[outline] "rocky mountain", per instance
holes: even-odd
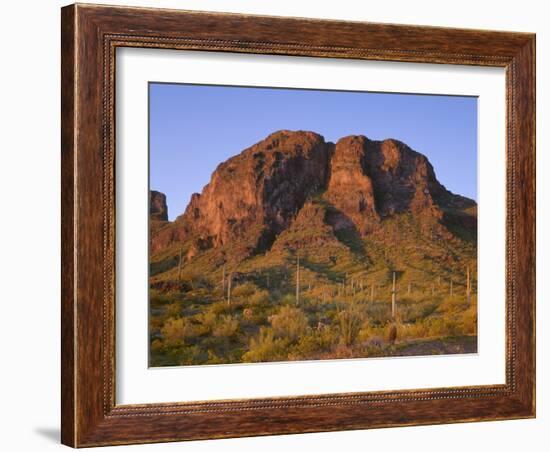
[[[168,209],[166,201],[166,196],[162,193],[155,190],[150,191],[149,208],[149,213],[151,220],[162,221],[168,221]]]
[[[474,352],[477,346],[477,206],[473,200],[451,193],[439,182],[427,157],[396,140],[375,141],[361,135],[344,137],[334,144],[313,132],[278,131],[219,165],[202,192],[193,194],[184,212],[174,221],[167,221],[166,197],[159,192],[151,192],[150,253],[150,347],[152,366],[339,358]]]
[[[334,144],[313,132],[279,131],[219,165],[202,192],[193,194],[185,212],[172,222],[152,234],[151,247],[154,254],[178,245],[186,245],[185,259],[189,261],[202,252],[215,249],[223,251],[223,259],[237,263],[251,256],[267,252],[285,240],[285,231],[309,228],[308,222],[317,221],[331,237],[337,237],[339,233],[355,234],[360,241],[384,229],[388,219],[405,214],[411,215],[420,229],[431,237],[449,238],[456,236],[472,240],[476,235],[476,203],[472,200],[451,193],[437,180],[433,167],[425,156],[396,140],[375,141],[361,135],[344,137]],[[167,221],[167,209],[165,196],[158,192],[151,192],[151,218]],[[299,240],[291,245],[287,240],[285,246],[297,249],[302,245]],[[304,244],[312,237],[303,237]]]

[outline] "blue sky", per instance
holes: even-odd
[[[287,89],[149,83],[150,188],[166,193],[170,220],[184,212],[192,193],[201,192],[218,164],[264,138],[271,133],[281,129],[314,131],[324,136],[326,141],[335,141],[347,135],[364,135],[371,139],[395,138],[427,156],[434,168],[439,181],[454,193],[477,199],[477,98],[469,97]]]

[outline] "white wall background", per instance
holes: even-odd
[[[0,228],[0,273],[2,282],[0,324],[2,351],[2,372],[0,376],[0,449],[11,451],[36,451],[59,450],[59,392],[60,245],[59,72],[59,47],[60,1],[29,0],[5,2],[2,6],[0,90],[1,139],[0,192],[3,201]],[[550,251],[548,235],[544,231],[550,230],[550,216],[545,206],[550,198],[550,178],[543,178],[550,158],[544,150],[549,146],[550,132],[541,126],[549,122],[550,94],[550,33],[545,2],[533,0],[513,1],[504,0],[447,2],[420,0],[397,0],[384,2],[279,0],[271,2],[256,0],[158,0],[112,0],[118,4],[325,18],[537,32],[537,62],[538,232],[537,338],[538,344],[538,412],[536,420],[512,421],[269,437],[122,447],[114,450],[246,451],[315,450],[320,451],[393,450],[459,452],[489,449],[503,452],[520,450],[543,451],[548,449],[547,433],[550,428],[550,381],[548,375],[550,335],[544,330],[550,322],[550,311],[543,298],[550,282],[544,275],[549,267],[544,258]]]

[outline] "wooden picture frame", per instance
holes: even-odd
[[[242,15],[75,4],[62,9],[62,415],[62,443],[75,447],[343,430],[412,425],[527,418],[535,417],[535,34]],[[115,402],[115,183],[114,84],[117,47],[138,47],[339,58],[502,67],[506,69],[507,142],[506,151],[506,384],[497,385],[253,399],[118,406]]]

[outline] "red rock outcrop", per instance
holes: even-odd
[[[433,167],[425,156],[396,140],[373,141],[363,136],[350,136],[340,139],[335,146],[316,133],[300,131],[279,131],[219,165],[202,192],[193,194],[185,212],[172,223],[152,235],[152,250],[156,251],[176,242],[188,243],[186,259],[191,259],[204,250],[221,247],[237,249],[242,257],[268,250],[279,235],[293,226],[314,222],[322,237],[330,230],[354,229],[354,233],[364,236],[382,227],[385,219],[395,214],[408,212],[418,218],[421,223],[430,225],[447,221],[450,209],[467,209],[477,206],[474,201],[451,193],[437,181]],[[151,192],[151,218],[159,220],[167,219],[166,199],[161,193]],[[454,220],[475,229],[475,221],[466,217]],[[324,230],[319,221],[330,227]]]
[[[181,224],[190,236],[197,236],[217,247],[244,240],[252,251],[268,248],[279,233],[287,227],[309,197],[326,186],[328,162],[333,145],[325,143],[323,136],[310,132],[297,132],[281,131],[275,133],[236,156],[219,165],[201,194],[193,194],[185,213],[175,221]]]
[[[367,140],[365,144],[364,165],[365,170],[372,178],[375,188],[377,210],[382,217],[407,211],[417,214],[428,212],[437,217],[441,217],[435,201],[448,192],[437,180],[432,166],[425,156],[411,149],[403,143],[396,140],[389,139],[382,141],[373,141]]]
[[[149,215],[152,220],[164,221],[168,221],[168,208],[166,202],[166,198],[165,194],[157,191],[152,190],[150,191],[149,208]]]
[[[376,207],[373,183],[371,178],[365,170],[363,163],[365,156],[367,139],[363,136],[350,136],[340,139],[336,144],[334,154],[330,163],[330,178],[324,198],[351,220],[361,234],[366,234],[378,223],[379,217]],[[343,218],[336,218],[335,229],[344,229],[349,226],[347,221]]]

